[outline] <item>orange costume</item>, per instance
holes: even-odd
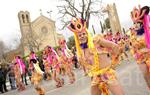
[[[144,37],[146,34],[146,32],[144,28],[142,27],[146,27],[143,24],[143,20],[144,16],[143,16],[145,13],[144,14],[145,10],[146,7],[142,7],[144,8],[138,10],[137,8],[135,11],[135,8],[132,12],[132,17],[134,18],[132,18],[135,24],[135,25],[134,29],[130,32],[132,33],[130,41],[131,45],[131,52],[134,56],[140,68],[143,73],[145,79],[147,83],[147,84],[149,87],[150,89],[150,72],[149,74],[150,70],[150,62],[149,64],[150,60],[150,51],[146,42],[147,38],[146,40],[146,36],[144,39]],[[138,13],[137,17],[136,15],[135,17],[135,13]],[[141,11],[142,13],[140,16]],[[140,25],[140,26],[137,25],[141,24]]]
[[[44,67],[47,78],[46,80],[50,80],[51,79],[50,76],[50,65],[48,61],[47,60],[43,60],[44,63]]]
[[[134,22],[134,26],[131,32],[132,32],[131,39],[130,43],[131,41],[132,43],[132,54],[134,54],[137,61],[137,63],[141,64],[142,63],[146,63],[149,69],[149,51],[150,53],[149,48],[149,40],[150,36],[148,32],[150,31],[147,30],[147,26],[148,28],[150,23],[148,17],[149,11],[149,7],[147,6],[145,6],[141,8],[140,4],[138,7],[140,8],[137,8],[135,6],[131,13],[131,17],[133,22]]]
[[[65,71],[69,77],[70,81],[70,83],[74,83],[75,81],[75,76],[72,70],[73,61],[72,63],[73,56],[72,52],[69,50],[66,44],[66,41],[64,39],[60,39],[62,40],[59,40],[60,50],[59,49],[60,56],[60,60],[62,64],[62,69],[63,67]]]
[[[14,68],[15,77],[18,90],[21,91],[25,90],[25,86],[22,82],[21,74],[19,64],[15,63]]]
[[[59,58],[56,52],[52,47],[48,46],[47,46],[46,50],[47,48],[47,59],[46,59],[49,64],[47,65],[50,65],[52,69],[52,73],[53,79],[54,79],[56,83],[56,87],[62,87],[64,83],[62,79],[61,80],[59,76],[60,74],[60,65]]]

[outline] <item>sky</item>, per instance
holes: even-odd
[[[58,31],[59,25],[58,16],[58,12],[57,5],[61,4],[60,3],[60,0],[1,0],[0,5],[0,13],[1,11],[0,20],[0,40],[4,41],[8,46],[15,44],[14,41],[20,37],[20,29],[18,17],[18,12],[22,10],[22,11],[26,11],[26,10],[30,12],[31,21],[35,20],[39,15],[40,17],[40,9],[42,10],[42,14],[47,17],[50,17],[50,15],[46,12],[48,11],[52,11],[51,16],[51,19],[55,21],[56,21],[56,28]],[[142,6],[146,6],[144,5],[150,6],[150,0],[103,0],[103,4],[105,5],[109,3],[116,3],[118,13],[121,24],[121,26],[127,28],[131,27],[132,23],[130,16],[130,13],[134,6],[138,6],[139,3]],[[99,21],[98,21],[93,18],[91,18],[91,23],[93,23],[94,27],[95,29],[96,27],[96,31],[98,34],[100,30]],[[63,35],[67,37],[70,32],[63,32],[65,31],[59,33],[63,33]]]

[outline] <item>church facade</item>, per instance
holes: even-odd
[[[58,40],[64,38],[63,35],[57,33],[56,30],[55,21],[54,21],[49,18],[45,16],[41,15],[33,21],[31,21],[30,17],[30,13],[27,11],[20,11],[18,14],[19,21],[21,34],[22,35],[21,40],[21,46],[23,49],[24,50],[23,55],[27,55],[30,51],[36,51],[36,52],[40,50],[42,50],[48,45],[53,47],[58,46]]]

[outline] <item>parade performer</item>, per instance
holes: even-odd
[[[63,60],[63,56],[62,51],[60,47],[58,47],[57,50],[56,50],[59,57],[60,67],[60,73],[62,77],[63,81],[64,80],[65,72],[65,67],[63,63],[64,61]]]
[[[32,73],[34,69],[34,67],[32,63],[29,61],[32,59],[38,60],[37,59],[36,55],[33,50],[32,52],[31,50],[28,60],[29,65],[28,70],[29,79],[31,80]]]
[[[72,69],[73,65],[73,60],[72,62],[73,58],[73,52],[72,54],[71,50],[69,50],[66,44],[66,43],[65,39],[60,39],[59,42],[60,49],[62,53],[61,53],[60,57],[61,59],[62,67],[64,68],[65,72],[69,77],[70,81],[71,84],[75,82],[75,77],[74,73]]]
[[[29,57],[28,61],[28,65],[29,63],[28,68],[28,75],[31,82],[31,80],[32,74],[34,70],[34,66],[33,63],[30,62],[31,59]]]
[[[48,55],[48,51],[47,46],[46,48],[42,53],[43,58],[44,68],[45,72],[46,80],[50,80],[51,78],[51,68],[50,64],[51,64],[50,56]]]
[[[30,59],[37,59],[36,55],[34,51],[31,51],[30,54]]]
[[[127,59],[129,62],[128,57],[128,56],[126,52],[126,46],[127,44],[124,38],[120,38],[122,39],[117,43],[121,49],[122,50],[120,56],[122,60],[126,58],[127,58]]]
[[[40,85],[40,83],[43,78],[43,74],[44,72],[40,69],[38,61],[35,59],[31,59],[30,62],[31,65],[32,63],[34,67],[31,78],[31,82],[34,86],[36,90],[38,93],[38,95],[45,95],[45,92],[44,87],[43,89]]]
[[[56,83],[56,87],[62,87],[64,83],[64,81],[65,80],[61,79],[60,72],[60,64],[59,57],[56,52],[52,47],[48,46],[47,45],[48,54],[47,52],[48,56],[47,54],[47,59],[49,62],[52,68],[52,76]]]
[[[150,23],[150,15],[147,14],[149,14],[149,10],[150,10],[148,6],[145,6],[141,8],[139,4],[139,8],[134,7],[133,11],[131,13],[131,17],[134,23],[134,27],[132,28],[132,32],[136,34],[137,35],[131,35],[133,36],[131,40],[132,48],[132,53],[135,57],[135,59],[136,59],[139,66],[144,75],[146,81],[150,89],[150,76],[149,69],[150,67],[149,62],[150,58],[149,56],[150,52],[149,48],[150,50],[150,29],[149,31]]]
[[[16,56],[15,58],[15,62],[14,69],[16,82],[18,90],[19,91],[21,91],[25,89],[25,86],[22,81],[22,75],[25,74],[25,66],[23,62],[20,57],[21,56]]]
[[[76,19],[71,21],[71,23],[68,27],[74,34],[76,47],[77,51],[77,55],[80,64],[85,66],[88,70],[87,75],[91,77],[92,82],[91,83],[91,95],[110,95],[108,88],[109,88],[113,95],[124,95],[123,91],[116,77],[115,71],[111,68],[111,59],[108,55],[108,52],[104,51],[103,53],[103,47],[104,48],[108,48],[112,54],[114,54],[118,55],[119,53],[119,49],[118,45],[110,41],[108,41],[104,39],[100,36],[95,38],[93,42],[92,39],[92,38],[86,27],[86,21],[76,18]],[[101,49],[96,48],[98,47],[101,47]],[[104,49],[104,50],[108,50],[106,49]],[[94,45],[93,43],[94,41]]]

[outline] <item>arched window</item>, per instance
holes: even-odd
[[[25,17],[23,13],[22,16],[23,23],[25,23]]]
[[[27,23],[29,23],[29,17],[27,13],[26,16]]]

